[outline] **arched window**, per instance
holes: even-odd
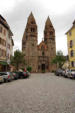
[[[31,28],[31,32],[35,32],[35,28]]]
[[[42,44],[41,49],[44,50],[44,46]]]
[[[51,30],[50,35],[53,35],[53,32]]]
[[[31,24],[35,24],[35,22],[33,21],[31,21]]]

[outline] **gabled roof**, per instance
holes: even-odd
[[[47,48],[47,46],[43,40],[37,47],[39,48],[37,49],[41,49],[43,47],[45,51]]]
[[[4,16],[0,15],[0,22],[4,27],[10,31],[10,34],[12,37],[13,35],[13,34],[11,30],[10,29],[10,27],[7,22],[3,17]]]
[[[72,27],[68,30],[65,34],[69,33],[72,29],[73,28],[75,28],[75,21],[74,19]]]

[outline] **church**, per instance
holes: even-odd
[[[22,42],[22,51],[25,55],[26,66],[31,66],[32,68],[32,72],[36,72],[40,73],[41,72],[51,72],[55,70],[56,70],[56,65],[54,64],[52,64],[52,60],[56,55],[56,50],[55,35],[55,30],[49,17],[47,19],[45,23],[44,34],[44,38],[40,44],[38,44],[38,33],[36,21],[32,13],[32,11],[28,18],[25,30],[23,35]]]

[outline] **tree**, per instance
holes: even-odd
[[[56,55],[56,56],[52,61],[53,64],[57,64],[59,68],[62,68],[63,65],[66,60],[66,57],[64,56],[62,51],[58,51]]]
[[[27,71],[31,72],[32,71],[32,67],[30,66],[28,66],[27,69]]]
[[[17,50],[14,52],[14,56],[11,57],[11,64],[16,67],[17,71],[21,65],[25,65],[25,57],[24,59],[25,56],[21,51]]]

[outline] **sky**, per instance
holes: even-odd
[[[68,54],[67,45],[67,36],[65,34],[70,28],[71,27],[73,22],[75,18],[75,0],[1,0],[0,3],[0,13],[7,21],[14,35],[13,37],[14,43],[14,52],[17,49],[21,50],[22,47],[21,42],[22,44],[22,39],[25,28],[26,27],[27,19],[31,12],[32,11],[36,21],[38,28],[38,42],[39,44],[44,36],[43,33],[45,25],[46,20],[48,16],[49,16],[53,25],[55,29],[55,33],[56,37],[55,36],[56,42],[56,51],[60,50],[62,51],[64,55],[66,55]]]

